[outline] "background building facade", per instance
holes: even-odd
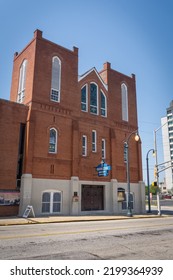
[[[110,63],[106,62],[99,73],[94,67],[82,75],[78,76],[78,49],[69,50],[43,38],[41,30],[36,30],[32,41],[19,54],[15,52],[13,68],[10,101],[0,101],[2,105],[6,106],[6,113],[2,114],[2,121],[8,115],[11,131],[15,134],[14,143],[10,147],[14,163],[11,173],[11,179],[8,175],[10,158],[9,149],[6,145],[6,140],[1,140],[5,146],[4,153],[6,160],[5,165],[1,160],[2,170],[0,189],[20,189],[20,202],[19,215],[22,215],[28,204],[32,205],[36,215],[76,215],[96,213],[123,213],[127,211],[127,202],[126,165],[124,161],[124,142],[131,133],[138,129],[137,114],[135,74],[130,77],[113,70]],[[132,208],[135,213],[145,212],[145,189],[142,178],[141,143],[131,139],[129,144],[130,164],[131,192]],[[110,165],[111,169],[106,177],[99,177],[96,168],[103,160]],[[5,123],[4,134],[5,138],[8,134],[7,123]],[[120,193],[125,195],[120,200]],[[14,107],[14,112],[8,113]]]
[[[171,101],[170,106],[166,109],[166,113],[167,111],[166,117],[161,118],[162,130],[163,147],[164,157],[165,167],[169,167],[165,170],[165,185],[167,190],[171,190],[173,187],[173,169],[171,166],[170,168],[172,161],[173,163],[173,101]]]

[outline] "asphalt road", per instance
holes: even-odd
[[[166,215],[173,215],[173,199],[160,199],[160,206],[161,214]],[[151,211],[153,214],[157,214],[158,212],[157,201],[151,201]],[[147,209],[148,211],[148,206]]]
[[[0,227],[0,259],[21,259],[58,260],[74,260],[78,259],[83,260],[98,260],[102,259],[109,260],[117,259],[122,260],[144,259],[148,260],[152,259],[159,260],[173,260],[173,216],[163,217],[152,218],[109,221],[81,222],[73,222],[69,223],[53,224],[6,226]]]

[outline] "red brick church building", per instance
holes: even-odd
[[[32,205],[36,215],[83,215],[100,213],[107,214],[127,213],[127,193],[126,164],[124,160],[124,142],[132,132],[138,130],[135,75],[127,76],[112,69],[109,62],[104,63],[103,68],[99,73],[94,67],[79,77],[78,70],[78,48],[74,47],[71,51],[42,37],[42,31],[36,30],[30,43],[19,53],[15,53],[13,66],[10,101],[0,99],[0,207],[0,216],[18,214],[22,216],[27,205]],[[141,143],[134,141],[133,136],[129,142],[131,197],[132,209],[134,213],[141,213],[145,211],[145,189],[142,176]],[[106,176],[99,176],[96,167],[103,161],[110,165],[111,169]],[[20,194],[19,213],[17,206],[11,205],[7,195]],[[122,200],[119,193],[124,194]]]

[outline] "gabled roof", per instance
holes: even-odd
[[[80,81],[90,74],[90,73],[94,71],[97,76],[107,91],[108,89],[108,85],[105,83],[104,82],[100,75],[99,74],[95,67],[92,68],[86,72],[82,75],[81,74],[78,78],[78,81]]]

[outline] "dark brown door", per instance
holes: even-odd
[[[102,210],[104,209],[103,202],[103,186],[87,185],[82,185],[82,211]]]

